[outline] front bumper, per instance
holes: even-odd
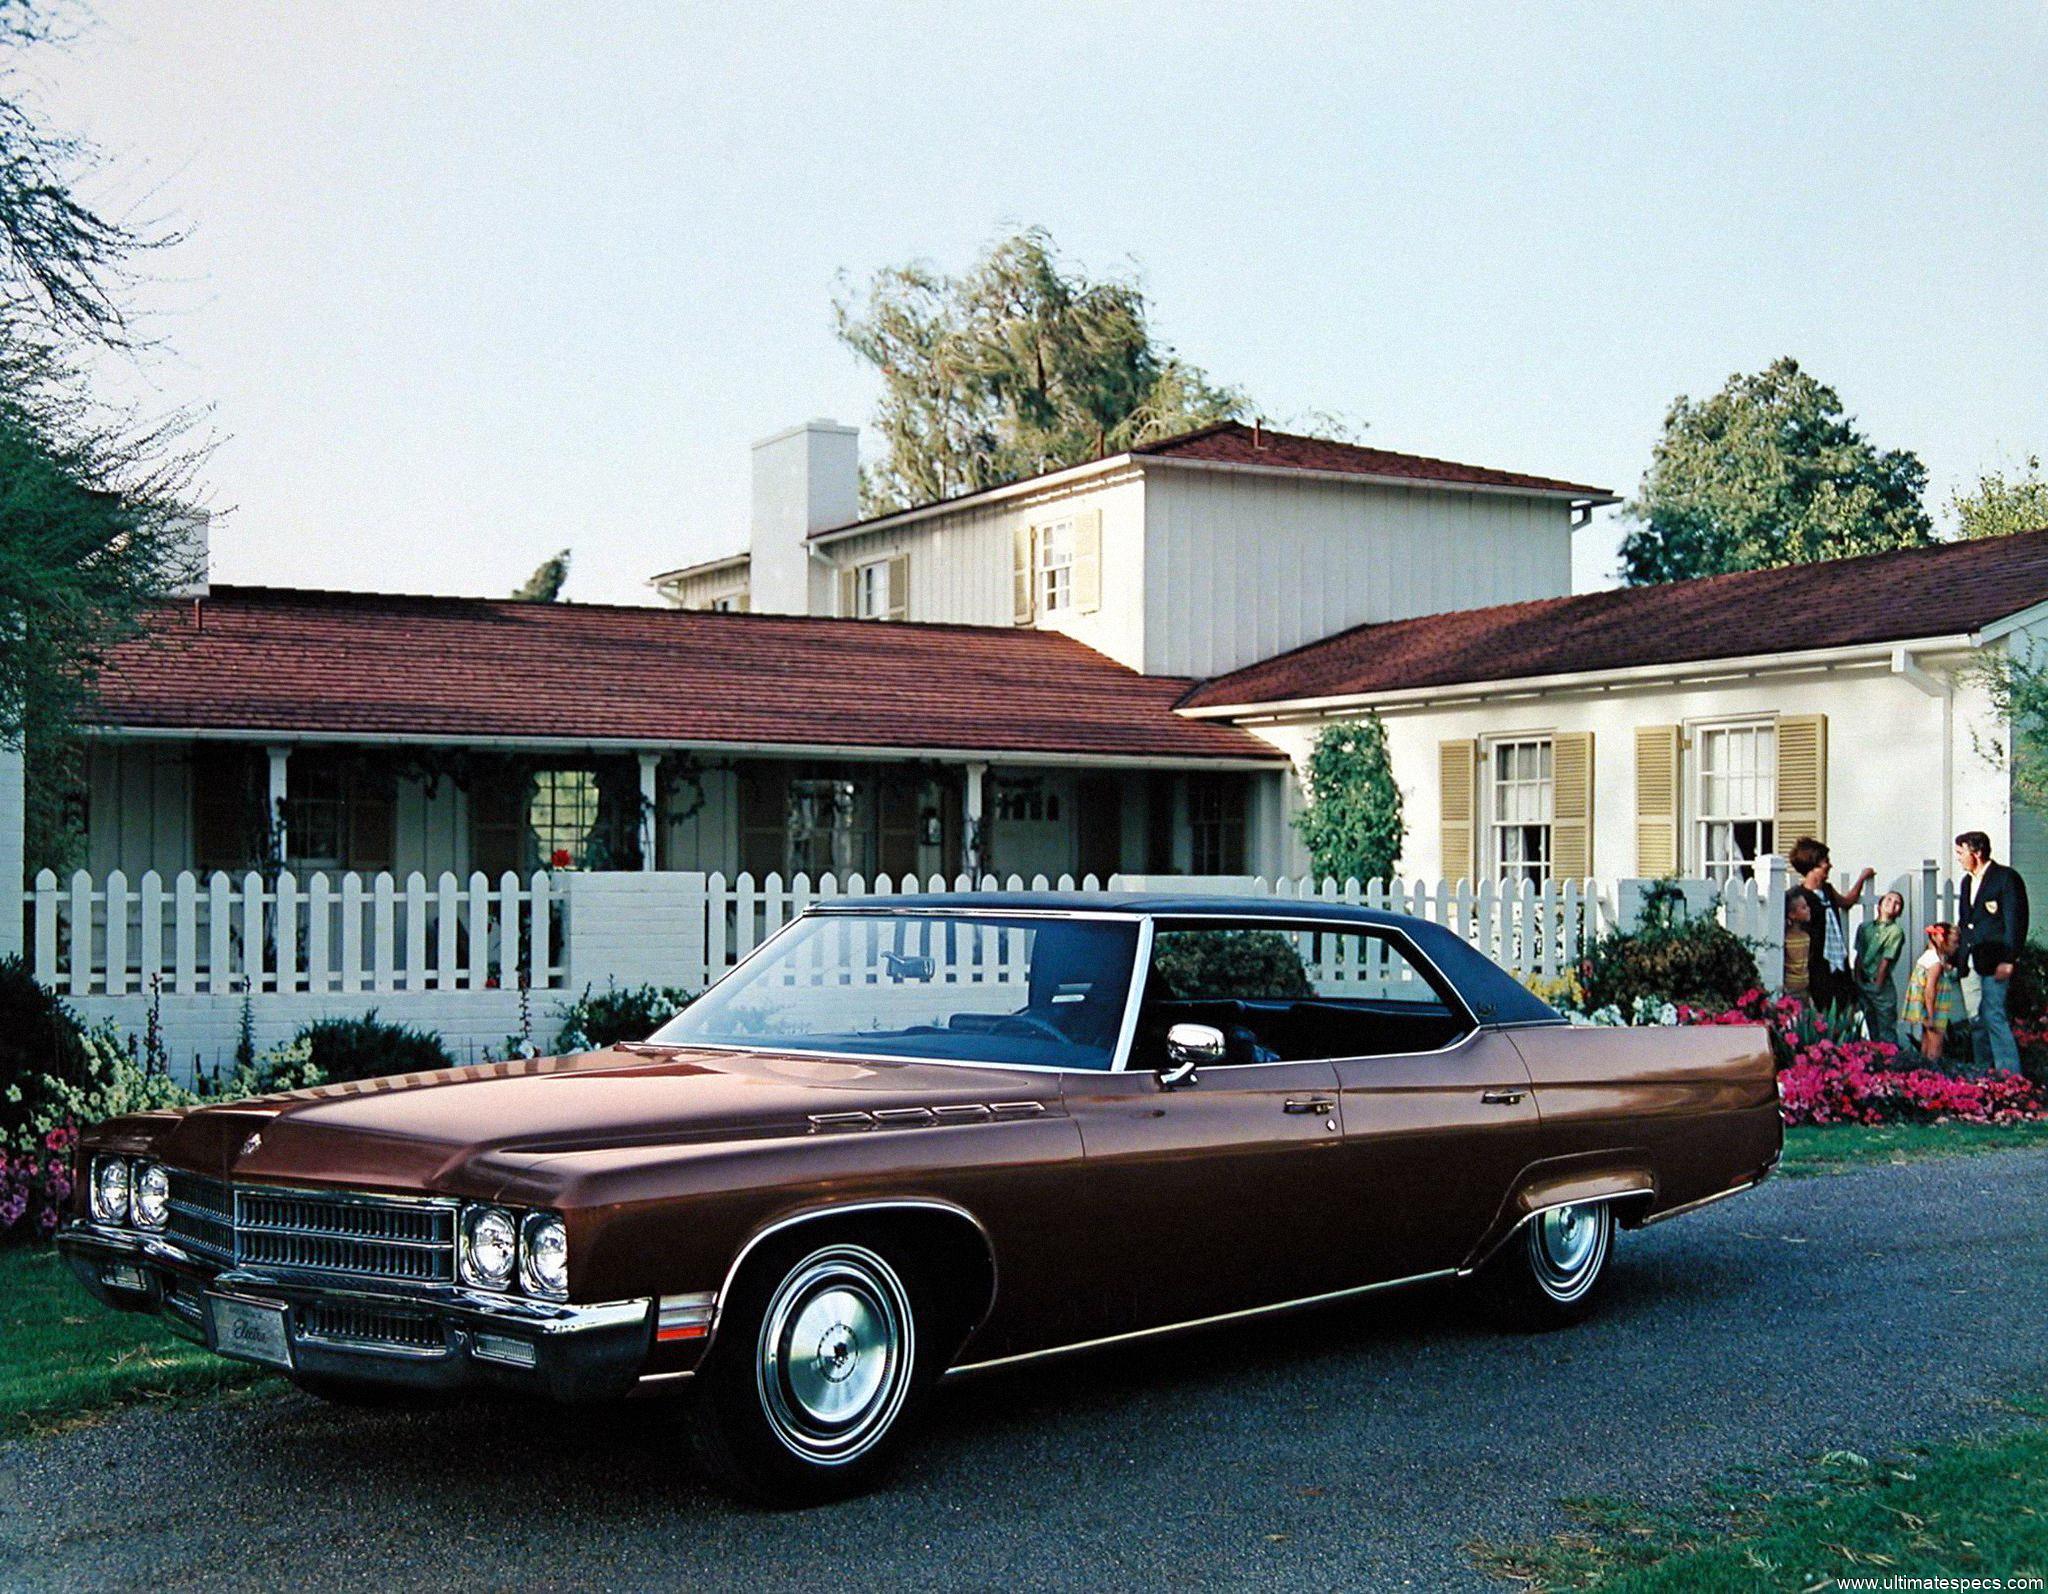
[[[649,1356],[654,1336],[654,1302],[644,1299],[589,1305],[554,1303],[442,1285],[361,1284],[287,1270],[213,1267],[164,1237],[74,1221],[58,1232],[56,1246],[90,1293],[113,1309],[159,1314],[176,1331],[223,1354],[266,1363],[292,1375],[335,1378],[424,1391],[494,1388],[520,1390],[564,1401],[609,1399],[631,1391]],[[215,1332],[223,1300],[276,1309],[282,1320],[280,1342],[264,1354],[251,1355],[223,1343]]]

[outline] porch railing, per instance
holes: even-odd
[[[312,876],[180,872],[167,880],[152,870],[133,883],[118,869],[98,881],[82,870],[65,885],[45,869],[30,894],[32,971],[45,987],[77,998],[151,992],[276,994],[475,990],[560,985],[558,898],[545,871],[524,880],[509,872],[493,882],[479,871],[464,881],[447,872],[431,885],[423,874]]]

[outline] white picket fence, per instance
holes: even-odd
[[[181,872],[167,883],[153,870],[132,885],[120,870],[98,882],[81,870],[66,885],[45,869],[30,893],[32,972],[45,987],[75,997],[120,997],[136,992],[250,994],[471,991],[527,985],[542,990],[560,983],[551,908],[558,898],[545,871],[523,881],[509,871],[494,883],[478,872],[464,882],[445,872],[433,886],[417,871],[401,882],[389,874],[297,877]]]

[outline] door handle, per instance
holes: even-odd
[[[1520,1103],[1527,1094],[1527,1090],[1511,1088],[1486,1090],[1482,1095],[1481,1100],[1483,1104],[1498,1105],[1511,1105]]]
[[[1332,1099],[1325,1098],[1303,1099],[1291,1098],[1284,1101],[1283,1110],[1290,1114],[1306,1114],[1327,1115],[1335,1112],[1337,1103]]]

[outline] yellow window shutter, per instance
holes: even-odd
[[[1099,510],[1086,509],[1077,512],[1074,518],[1074,557],[1073,576],[1075,609],[1081,613],[1091,613],[1099,609],[1101,590],[1101,514]]]
[[[857,617],[857,571],[853,568],[842,568],[838,573],[838,617]]]
[[[899,554],[889,559],[887,569],[887,619],[902,620],[907,617],[909,555]]]
[[[1593,772],[1594,740],[1592,732],[1558,733],[1553,737],[1553,805],[1551,877],[1561,880],[1589,878],[1593,873]]]
[[[1802,836],[1825,840],[1826,826],[1827,752],[1826,715],[1820,714],[1779,716],[1776,725],[1776,807],[1774,831],[1774,850],[1787,855]]]
[[[1678,725],[1638,726],[1635,733],[1636,869],[1640,877],[1661,878],[1677,874],[1679,867],[1679,806],[1681,729]]]
[[[1477,742],[1472,739],[1441,740],[1439,748],[1440,793],[1440,868],[1444,879],[1453,883],[1472,880],[1475,872]]]
[[[1032,624],[1034,611],[1034,572],[1033,568],[1034,528],[1028,525],[1019,525],[1013,535],[1013,623],[1020,626]]]

